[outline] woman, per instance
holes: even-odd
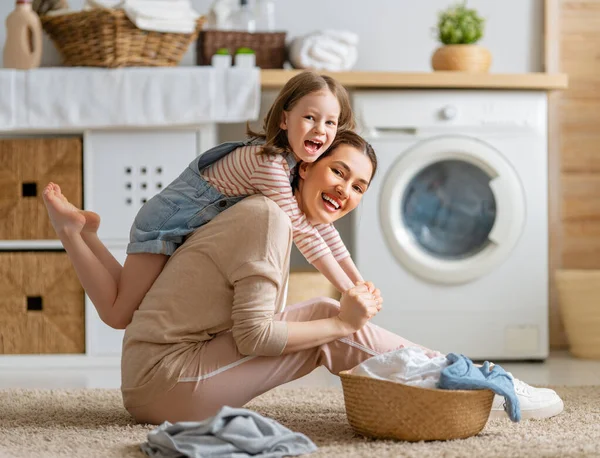
[[[213,415],[224,405],[238,407],[272,388],[303,376],[322,364],[334,374],[353,367],[373,355],[414,344],[368,322],[380,309],[382,301],[379,292],[366,283],[358,285],[342,294],[341,302],[320,298],[284,308],[292,235],[290,219],[273,201],[261,196],[252,196],[226,210],[205,226],[195,231],[173,255],[135,313],[125,333],[122,360],[122,391],[125,408],[139,421],[159,424],[165,421],[198,421]],[[299,165],[295,193],[299,206],[312,223],[332,223],[357,207],[376,170],[376,157],[371,147],[358,134],[341,132],[327,152],[316,163]]]

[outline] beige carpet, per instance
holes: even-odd
[[[490,422],[478,437],[448,442],[412,443],[369,440],[354,435],[346,420],[341,389],[280,389],[264,395],[247,406],[282,423],[293,430],[305,433],[319,446],[319,451],[311,456],[318,457],[468,457],[567,457],[600,456],[600,387],[556,387],[565,402],[565,412],[554,419],[539,421],[524,421],[517,425],[503,419]],[[0,391],[0,457],[145,457],[138,448],[152,426],[135,424],[121,405],[120,393],[116,390],[31,390],[18,389]]]

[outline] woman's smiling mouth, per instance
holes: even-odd
[[[325,193],[322,193],[321,197],[325,203],[326,208],[331,211],[336,211],[340,209],[341,207],[341,202],[340,202],[336,199]]]

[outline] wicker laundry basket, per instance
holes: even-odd
[[[600,270],[558,270],[555,275],[559,300],[560,311],[569,343],[570,352],[576,357],[590,359],[600,359]]]
[[[465,438],[478,434],[484,427],[491,411],[494,394],[491,390],[443,390],[414,387],[391,381],[382,380],[351,374],[347,371],[340,372],[348,421],[355,432],[362,435],[377,438],[409,441],[434,440],[445,440]]]
[[[256,60],[256,66],[262,69],[270,69],[283,68],[285,62],[287,58],[287,51],[285,42],[286,36],[286,32],[260,32],[252,33],[241,31],[203,30],[198,36],[196,57],[197,56],[197,65],[210,65],[212,57],[218,49],[227,48],[230,54],[234,55],[237,49],[243,47],[251,48],[254,51]]]
[[[112,68],[138,66],[177,66],[191,43],[195,40],[205,21],[204,17],[198,18],[195,32],[190,34],[153,32],[139,29],[128,19],[124,11],[120,9],[99,9],[56,15],[44,15],[40,18],[44,29],[54,43],[63,58],[63,64],[67,66],[84,66]]]

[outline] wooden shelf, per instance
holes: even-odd
[[[543,90],[557,90],[566,89],[568,85],[568,75],[559,73],[552,74],[544,73],[502,74],[479,74],[459,72],[440,72],[418,73],[390,72],[352,71],[348,72],[319,72],[321,73],[331,75],[347,88],[368,89],[400,89],[405,88],[458,89],[484,89]],[[301,70],[261,70],[261,85],[263,89],[280,88],[293,76],[298,74]]]

